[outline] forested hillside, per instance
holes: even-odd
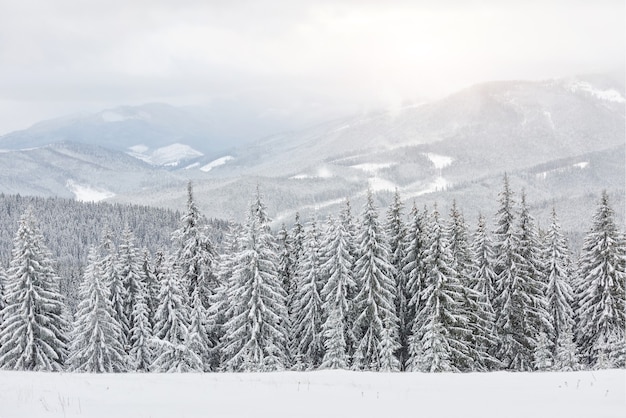
[[[625,366],[626,238],[617,226],[608,193],[602,192],[578,258],[572,256],[554,209],[549,227],[540,230],[527,204],[525,191],[513,190],[505,174],[495,214],[484,214],[472,231],[456,203],[445,214],[437,207],[407,207],[398,192],[383,216],[370,192],[356,215],[347,198],[340,213],[325,219],[295,220],[293,226],[274,231],[259,189],[253,197],[243,225],[206,220],[197,208],[191,182],[187,191],[187,210],[181,214],[135,206],[77,205],[68,201],[4,197],[4,218],[17,219],[8,267],[1,270],[0,368],[20,370],[67,370],[87,372],[153,371],[160,372],[310,370],[324,368],[383,371],[459,372],[505,370],[517,371],[599,369]],[[491,217],[496,228],[490,231],[485,219]]]

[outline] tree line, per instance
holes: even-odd
[[[483,215],[472,232],[455,203],[445,217],[436,206],[406,210],[398,191],[382,220],[370,192],[357,220],[348,199],[338,214],[323,221],[312,220],[303,225],[297,215],[293,226],[273,231],[259,190],[251,201],[244,225],[230,224],[219,252],[205,220],[197,208],[189,183],[187,207],[167,249],[139,251],[132,228],[126,227],[118,237],[105,227],[98,244],[90,246],[80,286],[77,309],[72,315],[60,290],[60,280],[31,207],[19,219],[8,269],[0,271],[0,365],[3,369],[96,372],[152,371],[157,372],[311,370],[325,368],[384,371],[457,372],[504,370],[521,371],[624,367],[626,360],[625,328],[626,238],[617,228],[607,194],[603,192],[578,260],[572,260],[555,211],[548,229],[540,231],[529,211],[524,191],[518,200],[505,175],[492,233]]]

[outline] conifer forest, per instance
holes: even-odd
[[[252,197],[244,224],[208,219],[198,210],[190,182],[186,210],[181,213],[137,207],[93,204],[70,210],[59,200],[32,199],[24,211],[18,197],[2,196],[2,217],[18,224],[10,248],[0,248],[0,368],[11,370],[95,372],[230,372],[335,369],[420,372],[561,371],[625,367],[626,359],[626,236],[617,225],[607,192],[599,200],[578,255],[571,252],[554,209],[549,226],[540,230],[527,204],[524,191],[512,190],[504,175],[496,213],[483,213],[471,229],[456,203],[444,214],[436,207],[416,207],[396,193],[389,208],[378,208],[370,191],[362,208],[353,208],[347,198],[339,213],[324,219],[294,219],[292,225],[273,229],[260,190]],[[42,205],[55,205],[68,216],[62,220],[36,219]]]

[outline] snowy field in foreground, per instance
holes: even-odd
[[[305,373],[227,374],[126,374],[110,375],[0,372],[0,418],[27,417],[251,417],[395,417],[531,417],[602,418],[626,416],[626,370],[609,370],[589,372],[553,373],[510,373],[502,372],[483,374],[360,373],[341,371],[324,371]]]

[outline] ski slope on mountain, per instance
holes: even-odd
[[[626,373],[623,369],[564,373],[475,373],[465,374],[379,373],[336,371],[226,374],[220,373],[194,374],[68,374],[0,371],[0,417],[134,417],[286,417],[389,417],[398,416],[487,418],[492,417],[529,417],[606,418],[626,416]]]

